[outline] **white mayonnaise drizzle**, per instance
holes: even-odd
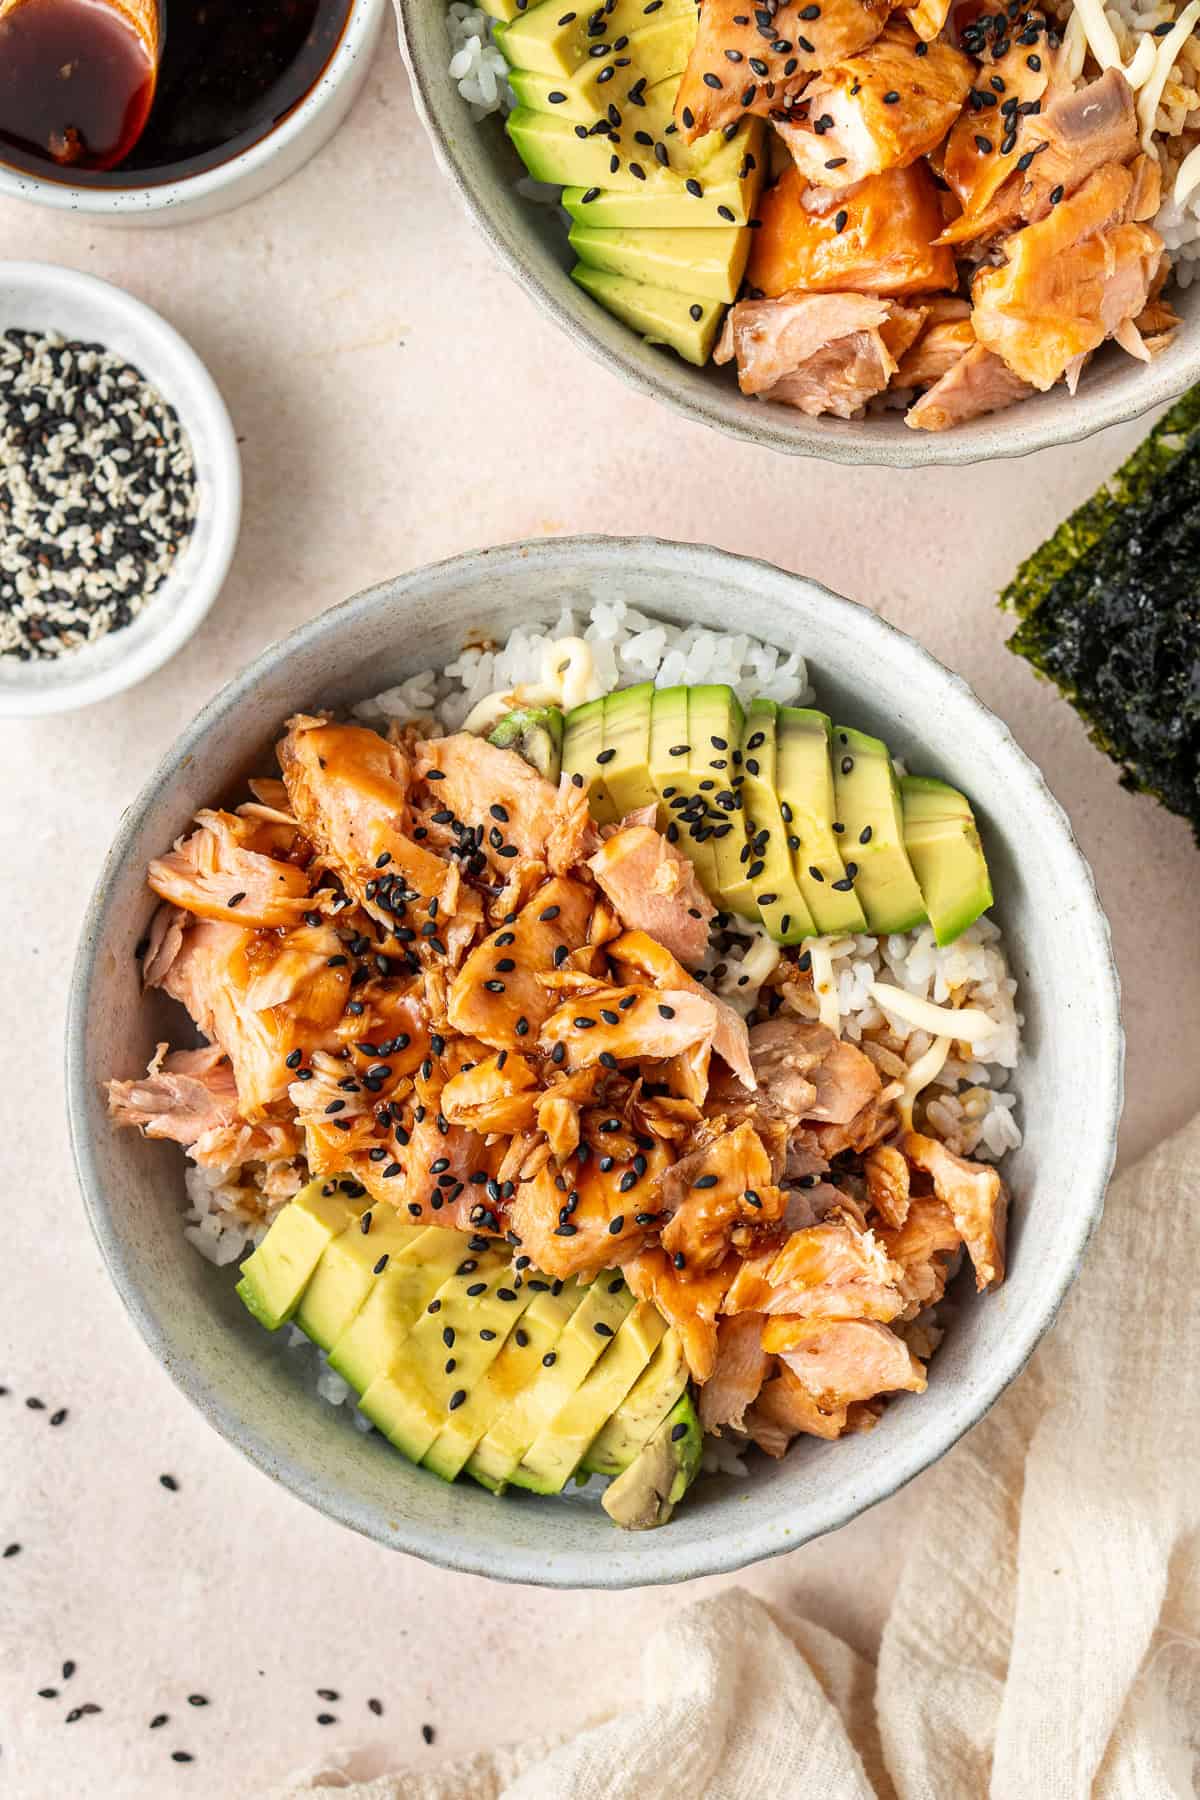
[[[951,1046],[951,1040],[948,1036],[935,1039],[931,1046],[909,1067],[897,1105],[904,1129],[911,1130],[914,1104],[920,1092],[932,1082],[941,1071],[947,1059]]]
[[[588,700],[598,698],[603,691],[596,670],[591,648],[583,638],[567,637],[553,641],[543,650],[539,671],[541,679],[535,683],[521,683],[508,690],[498,690],[477,702],[464,720],[462,730],[477,735],[488,735],[508,712],[520,707],[558,706],[566,713]]]
[[[1158,107],[1173,66],[1200,18],[1200,0],[1191,0],[1176,21],[1170,33],[1157,43],[1152,71],[1141,87],[1137,103],[1138,118],[1142,129],[1141,138],[1142,148],[1148,153],[1157,154],[1153,136]]]

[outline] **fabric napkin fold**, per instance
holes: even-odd
[[[1089,1258],[1053,1332],[1008,1394],[931,1475],[875,1667],[812,1621],[782,1617],[737,1588],[681,1609],[645,1643],[639,1704],[557,1743],[524,1743],[435,1769],[356,1783],[335,1769],[291,1781],[270,1800],[334,1792],[354,1800],[687,1800],[976,1800],[1195,1800],[1200,1776],[1200,1118],[1115,1181]]]

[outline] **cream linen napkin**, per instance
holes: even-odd
[[[1192,1800],[1200,1783],[1200,1170],[1200,1118],[1113,1184],[1101,1229],[1057,1327],[1011,1392],[926,1481],[926,1501],[874,1668],[813,1623],[781,1620],[749,1594],[732,1589],[681,1611],[645,1643],[640,1704],[567,1740],[492,1751],[438,1770],[353,1784],[333,1770],[284,1787],[272,1800],[338,1791],[347,1800],[728,1800],[976,1800]]]

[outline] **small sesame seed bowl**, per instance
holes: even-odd
[[[222,588],[236,547],[241,517],[241,463],[230,415],[210,374],[184,339],[149,307],[108,283],[63,266],[0,261],[0,716],[35,716],[71,711],[107,699],[144,679],[164,664],[193,634]]]
[[[1110,937],[1089,870],[1054,797],[1006,728],[957,677],[871,611],[777,568],[709,548],[641,539],[583,537],[535,541],[466,554],[386,582],[312,619],[242,671],[188,727],[122,818],[86,915],[73,977],[66,1037],[66,1082],[74,1155],[88,1217],[121,1299],[157,1361],[215,1429],[274,1481],[332,1518],[390,1548],[491,1578],[558,1587],[625,1587],[671,1582],[732,1569],[799,1546],[844,1524],[924,1470],[985,1414],[1052,1324],[1099,1216],[1115,1146],[1122,1091],[1122,1034]],[[1013,1195],[1007,1278],[994,1294],[964,1294],[930,1369],[928,1391],[892,1400],[875,1430],[828,1443],[804,1438],[779,1463],[757,1455],[746,1476],[705,1475],[661,1530],[618,1532],[602,1510],[593,1485],[550,1498],[516,1491],[499,1500],[466,1478],[449,1485],[353,1424],[350,1407],[325,1405],[302,1351],[263,1330],[236,1296],[237,1266],[214,1267],[185,1238],[185,1159],[175,1145],[116,1127],[108,1115],[104,1083],[140,1074],[160,1041],[177,1040],[183,1017],[161,992],[142,993],[136,950],[154,910],[145,866],[187,828],[191,815],[270,769],[283,722],[296,712],[346,708],[424,669],[443,666],[468,643],[622,592],[659,620],[722,629],[728,620],[780,650],[803,653],[819,702],[881,734],[910,767],[936,767],[970,794],[986,844],[1004,936],[1026,1026],[1015,1087],[1024,1141],[1004,1162]]]

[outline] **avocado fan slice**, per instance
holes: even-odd
[[[553,1352],[567,1322],[580,1303],[584,1291],[572,1280],[555,1293],[556,1284],[535,1295],[520,1320],[512,1324],[499,1352],[481,1381],[471,1390],[464,1404],[451,1414],[423,1458],[423,1466],[449,1482],[458,1476],[489,1429],[543,1374],[542,1357]],[[505,1321],[495,1317],[495,1307],[487,1323],[502,1331]]]
[[[328,1244],[362,1215],[366,1205],[365,1191],[356,1183],[318,1178],[301,1190],[277,1217],[263,1241],[242,1265],[236,1291],[245,1306],[261,1324],[273,1332],[293,1316]]]
[[[605,1273],[585,1288],[579,1305],[572,1313],[553,1348],[543,1354],[542,1372],[535,1384],[516,1394],[481,1439],[466,1466],[466,1472],[495,1493],[512,1481],[521,1459],[577,1391],[633,1307],[633,1297],[620,1275]]]
[[[928,918],[923,895],[904,846],[904,828],[899,786],[887,745],[879,740],[840,724],[835,725],[832,744],[836,804],[846,873],[864,910],[870,931],[876,934],[902,933],[920,925]]]
[[[778,943],[789,945],[817,935],[817,928],[793,873],[788,829],[785,823],[777,786],[777,741],[779,706],[775,702],[759,698],[752,702],[746,713],[741,749],[741,789],[749,836],[743,854],[754,900],[769,935]]]
[[[602,1497],[602,1505],[614,1522],[626,1529],[651,1529],[667,1523],[698,1473],[701,1465],[703,1431],[689,1390],[684,1392],[627,1469],[611,1483]]]
[[[667,1330],[665,1318],[651,1302],[637,1302],[583,1382],[522,1457],[512,1477],[513,1483],[544,1493],[557,1493],[565,1486],[603,1425],[625,1398]]]
[[[810,709],[781,707],[778,716],[776,766],[776,785],[795,877],[821,935],[864,932],[867,921],[843,862],[837,816],[831,751],[832,723],[827,715]]]
[[[643,1372],[595,1438],[582,1459],[581,1468],[588,1473],[615,1476],[626,1469],[674,1406],[688,1385],[688,1371],[681,1341],[675,1329],[668,1329]]]
[[[426,1227],[403,1223],[391,1204],[374,1202],[327,1245],[294,1313],[294,1321],[319,1348],[329,1351],[356,1316],[380,1277],[375,1272],[382,1258],[385,1268],[396,1262],[423,1237]]]
[[[993,897],[986,859],[970,804],[961,793],[939,780],[905,775],[900,781],[906,851],[919,883],[938,945],[950,944],[992,905]]]
[[[587,789],[591,814],[598,824],[611,823],[617,819],[617,810],[607,788],[601,756],[604,748],[603,729],[604,702],[601,697],[573,709],[565,716],[560,772]]]
[[[409,1460],[421,1462],[451,1415],[466,1402],[491,1365],[536,1293],[526,1285],[515,1289],[510,1257],[491,1251],[467,1255],[454,1275],[444,1283],[409,1333],[394,1360],[371,1381],[360,1399],[360,1409]]]

